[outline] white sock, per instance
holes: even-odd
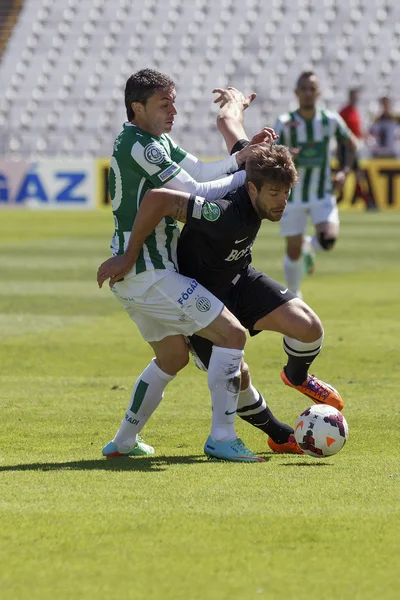
[[[316,340],[312,342],[303,342],[294,338],[284,335],[283,339],[283,343],[284,349],[286,353],[295,357],[300,358],[313,357],[313,359],[319,354],[321,350],[324,337],[324,331],[321,336]]]
[[[154,358],[138,378],[133,389],[129,405],[127,411],[119,429],[113,440],[120,452],[125,452],[135,446],[137,441],[137,435],[142,429],[161,401],[165,387],[176,375],[168,375],[159,368]]]
[[[239,394],[238,405],[238,410],[242,410],[248,407],[249,409],[245,411],[246,416],[256,414],[263,411],[267,406],[266,402],[262,396],[254,387],[251,382],[247,389],[241,390]]]
[[[213,346],[208,371],[208,384],[211,395],[212,403],[212,422],[211,435],[215,441],[223,441],[232,440],[237,437],[234,426],[238,401],[240,386],[240,366],[244,353],[242,350],[222,348],[222,347]]]
[[[288,255],[285,255],[284,260],[284,272],[286,284],[289,289],[300,298],[302,297],[300,291],[301,283],[303,275],[303,262],[301,257],[297,260],[291,260]]]

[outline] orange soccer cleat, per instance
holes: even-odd
[[[328,404],[340,411],[344,408],[344,403],[338,391],[330,385],[318,379],[313,375],[309,375],[304,383],[300,385],[294,385],[288,378],[284,370],[281,373],[281,378],[284,384],[296,389],[313,400],[314,403],[319,404]]]
[[[293,434],[289,436],[288,442],[281,444],[276,443],[268,436],[268,444],[272,451],[276,453],[291,454],[305,454],[298,445]]]

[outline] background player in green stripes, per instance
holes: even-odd
[[[309,71],[302,73],[298,79],[295,92],[299,102],[299,109],[279,116],[274,129],[279,136],[279,143],[288,146],[291,150],[299,178],[297,185],[293,188],[281,222],[281,236],[286,238],[286,254],[284,258],[284,271],[287,287],[301,298],[301,282],[304,272],[310,274],[314,271],[315,251],[332,249],[339,234],[339,219],[336,199],[333,193],[333,184],[341,189],[345,181],[346,175],[354,158],[357,142],[355,137],[337,112],[317,108],[317,101],[320,94],[319,82],[315,73]],[[333,183],[331,177],[330,156],[330,142],[335,137],[337,142],[347,144],[349,148],[347,163],[342,171],[337,172]],[[315,226],[315,235],[305,236],[308,215]]]

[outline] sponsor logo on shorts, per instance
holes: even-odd
[[[227,258],[223,259],[228,262],[237,261],[239,260],[251,252],[251,248],[253,244],[253,242],[252,242],[245,248],[241,250],[232,249],[230,253]]]
[[[211,303],[209,299],[205,297],[201,297],[197,299],[196,304],[196,308],[201,312],[205,312],[209,311],[211,307]]]
[[[162,172],[158,174],[159,179],[163,182],[165,181],[179,170],[180,168],[177,164],[172,164],[163,171]]]
[[[144,155],[147,161],[153,164],[159,164],[163,162],[166,158],[166,154],[164,148],[160,144],[156,142],[152,142],[145,147],[144,151]]]
[[[218,220],[221,214],[221,210],[219,206],[216,204],[212,202],[205,202],[203,205],[202,214],[205,219],[209,221],[214,221]]]
[[[201,219],[202,212],[202,208],[204,204],[205,200],[203,198],[195,197],[193,206],[192,217],[196,219]]]
[[[182,306],[186,300],[188,300],[198,286],[198,282],[196,280],[192,280],[192,281],[189,287],[184,291],[181,294],[177,301]]]

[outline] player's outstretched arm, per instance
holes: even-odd
[[[149,190],[145,195],[141,203],[134,222],[128,245],[123,255],[114,256],[101,264],[97,273],[97,282],[100,288],[107,279],[109,279],[110,286],[123,277],[132,269],[137,260],[145,241],[164,217],[169,216],[181,222],[186,223],[187,208],[190,197],[190,194],[171,190],[159,189],[154,190]]]
[[[354,164],[356,156],[358,145],[358,141],[355,135],[351,134],[347,140],[344,143],[348,146],[349,150],[346,155],[346,161],[342,169],[336,173],[334,179],[334,183],[335,187],[338,191],[342,190],[346,180],[347,176],[351,170]]]
[[[242,139],[249,139],[244,128],[243,111],[256,99],[256,94],[253,93],[246,97],[243,93],[232,86],[227,88],[214,88],[213,93],[218,93],[218,97],[213,102],[220,105],[219,113],[217,117],[217,125],[218,129],[223,136],[229,153],[231,153],[232,149],[236,142]]]
[[[248,140],[243,124],[243,112],[251,103],[255,98],[257,94],[250,94],[247,98],[235,88],[230,87],[226,89],[218,88],[212,91],[219,94],[214,103],[220,103],[220,110],[217,119],[217,126],[225,141],[227,148],[230,153],[239,140]],[[250,140],[249,145],[253,145],[266,142],[270,143],[279,138],[272,128],[265,127]],[[238,165],[244,164],[251,153],[250,147],[246,147],[235,154]]]

